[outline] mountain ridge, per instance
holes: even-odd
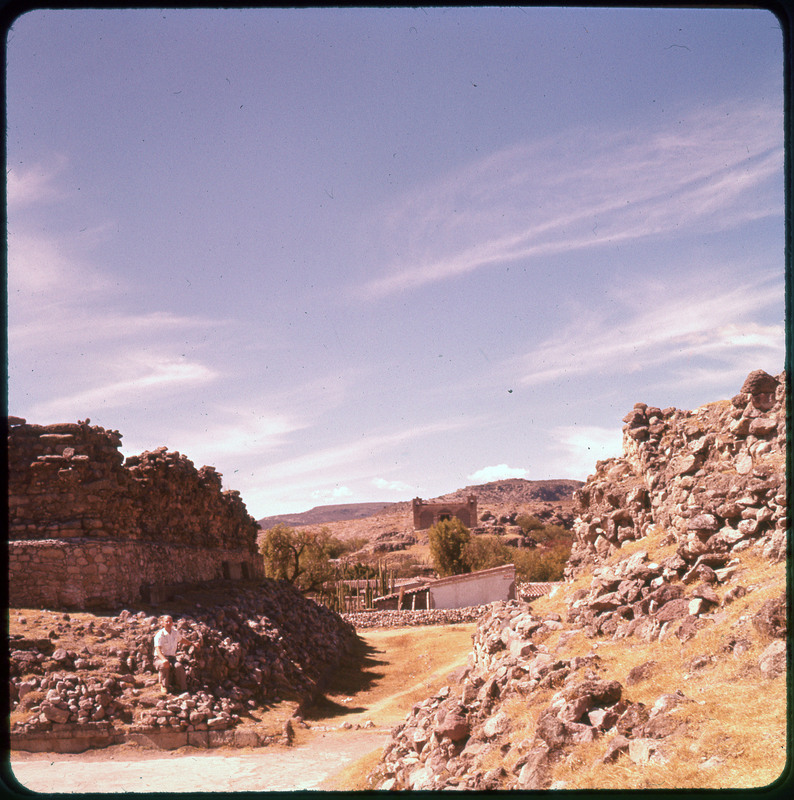
[[[582,480],[566,479],[531,480],[519,478],[509,478],[475,485],[470,485],[427,500],[431,502],[455,501],[464,499],[470,494],[477,494],[479,507],[489,504],[518,504],[536,501],[547,502],[556,502],[572,500],[573,491],[585,484]],[[377,502],[321,505],[300,513],[276,515],[261,518],[257,522],[264,531],[280,524],[291,526],[303,526],[363,519],[381,514],[393,514],[410,510],[411,500],[388,503]]]

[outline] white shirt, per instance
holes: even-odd
[[[154,647],[159,649],[163,656],[175,656],[177,651],[177,646],[179,642],[185,638],[176,627],[172,627],[170,634],[163,628],[158,631],[154,638]]]

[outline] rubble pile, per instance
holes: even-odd
[[[47,731],[57,733],[60,726],[101,722],[125,726],[131,733],[149,730],[206,731],[232,728],[254,708],[282,699],[312,700],[355,641],[355,628],[327,609],[306,599],[288,584],[266,581],[258,588],[233,588],[226,604],[204,609],[197,605],[192,612],[178,615],[176,626],[190,642],[179,650],[178,659],[186,670],[188,691],[180,696],[158,696],[152,638],[161,625],[158,617],[123,610],[116,616],[81,623],[64,613],[45,639],[30,639],[18,634],[10,640],[10,693],[13,716],[12,736]],[[78,652],[57,646],[59,638],[92,640]]]
[[[469,664],[451,677],[454,681],[434,696],[416,705],[405,722],[395,728],[377,772],[376,789],[402,789],[521,790],[550,788],[550,766],[576,745],[604,738],[603,760],[610,761],[623,751],[639,763],[662,756],[664,739],[679,729],[679,723],[670,709],[689,700],[682,694],[662,694],[650,708],[626,698],[623,684],[599,676],[600,660],[596,653],[560,659],[537,639],[564,626],[558,618],[536,619],[523,603],[510,601],[496,604],[480,622]],[[526,703],[537,690],[556,689],[549,703],[540,711],[533,734],[517,739],[512,718],[504,709],[508,702]],[[494,768],[493,752],[512,754]]]
[[[565,646],[574,636],[618,640],[636,637],[648,643],[670,639],[677,648],[720,620],[729,619],[727,607],[760,587],[743,582],[745,550],[776,565],[787,557],[786,434],[786,375],[751,372],[738,396],[691,412],[637,405],[624,420],[624,456],[597,463],[595,474],[576,493],[575,543],[566,570],[566,614],[533,615],[528,604],[515,601],[493,604],[479,620],[469,661],[436,695],[418,704],[396,729],[370,779],[375,789],[472,790],[564,788],[552,782],[553,765],[579,745],[604,740],[598,758],[609,763],[623,754],[637,764],[665,763],[665,740],[680,732],[683,724],[676,711],[692,701],[679,689],[661,694],[649,706],[631,699],[631,686],[654,674],[655,662],[636,663],[621,682],[605,674],[595,640],[589,652],[571,657]],[[749,627],[757,629],[766,645],[752,657],[761,678],[776,679],[786,672],[787,599],[784,591],[737,618],[717,650],[696,656],[687,667],[695,672],[731,654],[737,657],[750,650]],[[521,722],[531,707],[535,716],[530,723]],[[553,634],[557,638],[553,649],[545,644]]]
[[[570,578],[611,555],[624,542],[642,538],[659,525],[678,543],[678,554],[687,567],[719,561],[723,555],[744,549],[763,538],[767,556],[780,560],[785,557],[787,523],[786,470],[786,373],[775,378],[760,370],[749,374],[739,393],[729,401],[713,403],[696,410],[661,409],[640,403],[624,418],[622,457],[597,462],[595,473],[573,496],[578,517],[574,526],[575,539],[565,576]]]

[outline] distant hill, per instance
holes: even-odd
[[[280,524],[291,526],[299,526],[314,525],[367,518],[383,511],[383,510],[391,504],[382,502],[373,502],[369,503],[356,503],[318,506],[301,513],[270,516],[260,519],[258,523],[263,530],[268,530]]]
[[[491,482],[485,484],[469,486],[435,498],[422,498],[431,501],[449,501],[464,500],[470,494],[477,495],[480,511],[490,506],[498,513],[505,508],[516,507],[528,504],[547,503],[558,504],[566,510],[570,507],[573,492],[583,485],[582,481],[567,479],[541,480],[528,480],[515,478]],[[411,508],[410,500],[394,503],[360,503],[318,506],[306,512],[266,517],[257,521],[264,531],[280,524],[291,526],[307,526],[365,519],[387,515],[403,514]]]
[[[584,485],[582,481],[569,479],[539,480],[530,480],[515,478],[469,486],[438,498],[438,500],[462,500],[472,493],[478,497],[478,506],[482,507],[487,504],[518,504],[536,501],[548,502],[570,501],[574,491]]]

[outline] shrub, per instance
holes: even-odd
[[[570,543],[561,543],[545,550],[533,549],[514,550],[514,561],[516,568],[516,575],[518,580],[532,582],[548,582],[562,580],[564,568],[570,553]]]
[[[536,516],[525,513],[518,516],[515,521],[525,535],[529,535],[544,528],[544,523]],[[533,539],[538,537],[533,535]]]

